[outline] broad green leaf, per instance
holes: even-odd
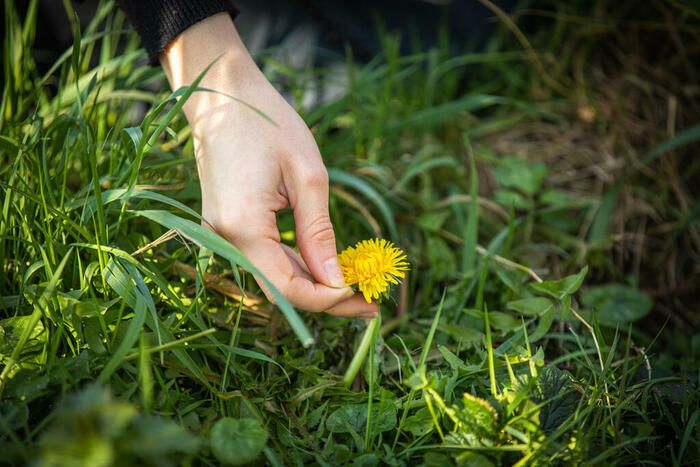
[[[506,304],[506,307],[511,310],[515,311],[528,316],[538,316],[547,312],[553,305],[552,301],[546,298],[538,297],[531,298],[528,298],[511,301]]]
[[[447,333],[455,340],[464,344],[462,345],[478,345],[481,341],[483,334],[481,330],[471,327],[461,325],[445,323],[439,326],[440,331]]]
[[[502,332],[506,332],[511,331],[520,327],[522,322],[518,319],[517,319],[510,314],[498,311],[489,312],[489,318],[491,326],[495,329]]]
[[[0,355],[9,355],[12,351],[14,345],[20,337],[25,334],[27,335],[27,340],[20,355],[27,353],[40,351],[46,345],[49,336],[45,329],[42,321],[33,322],[31,315],[10,317],[0,321]]]
[[[582,299],[583,304],[592,310],[599,323],[613,327],[621,323],[627,323],[637,321],[649,313],[653,306],[653,301],[645,294],[636,288],[620,284],[609,284],[590,288],[583,294]]]
[[[333,433],[350,433],[352,430],[357,433],[364,431],[367,420],[367,404],[347,404],[337,409],[329,415],[326,421],[326,429]],[[397,411],[396,406],[392,403],[387,401],[383,401],[379,404],[372,407],[372,432],[377,433],[391,430],[396,426],[397,418]]]
[[[52,422],[43,432],[40,441],[37,465],[66,465],[88,467],[118,465],[172,465],[172,457],[182,458],[184,453],[194,452],[198,444],[196,438],[180,426],[169,419],[139,414],[137,408],[131,403],[112,397],[107,389],[96,385],[91,385],[59,402],[58,407],[47,419]]]
[[[259,456],[268,441],[268,432],[254,419],[249,418],[237,419],[226,417],[216,422],[212,428],[210,438],[211,451],[219,461],[227,465],[244,465],[255,461]]]
[[[540,315],[536,329],[534,330],[532,334],[528,335],[528,339],[530,343],[536,342],[545,336],[549,331],[552,325],[554,318],[555,311],[553,307],[549,307],[545,312]]]
[[[403,430],[411,433],[415,436],[421,436],[431,431],[433,427],[433,419],[427,407],[422,407],[412,415],[406,418],[402,426]]]
[[[346,444],[335,442],[332,437],[329,437],[323,452],[327,460],[334,462],[330,465],[347,465],[354,454]]]
[[[374,453],[366,453],[359,456],[355,457],[351,465],[354,467],[374,467],[379,465],[379,457]]]
[[[494,201],[507,208],[514,207],[512,208],[527,210],[533,207],[532,201],[527,199],[517,192],[509,189],[497,189],[494,194]]]
[[[531,287],[539,292],[549,295],[560,300],[566,296],[574,294],[581,286],[588,271],[588,266],[585,266],[579,273],[557,280],[546,281],[539,283],[532,284]]]
[[[534,196],[539,190],[547,174],[547,169],[543,162],[533,162],[517,157],[510,156],[501,159],[499,164],[494,169],[493,173],[498,183],[503,187],[516,189],[529,196]]]
[[[455,465],[452,459],[453,458],[445,453],[431,451],[427,451],[423,456],[423,462],[420,467],[442,467]]]
[[[469,451],[462,453],[457,456],[457,462],[460,467],[495,467],[495,464],[489,458],[484,455],[477,452]]]

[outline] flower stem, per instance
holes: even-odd
[[[380,329],[381,315],[377,315],[379,316],[373,320],[377,323],[373,326],[369,349],[368,370],[368,384],[369,388],[368,393],[367,418],[365,432],[364,449],[367,453],[371,449],[371,445],[370,441],[372,432],[372,409],[374,393],[374,387],[376,383],[375,365],[376,349],[376,342]]]
[[[343,383],[345,387],[349,387],[355,379],[367,355],[373,340],[372,338],[375,333],[375,330],[379,324],[379,316],[369,321],[366,329],[358,347],[343,377]]]

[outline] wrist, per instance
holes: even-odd
[[[186,116],[191,125],[201,120],[205,111],[225,105],[232,100],[226,95],[235,95],[239,86],[243,83],[254,81],[260,73],[255,63],[241,40],[229,15],[221,12],[191,26],[171,42],[161,56],[160,60],[172,89],[176,89],[191,84],[203,72],[210,67],[200,82],[198,87],[207,89],[214,92],[197,91],[192,94],[183,108]]]

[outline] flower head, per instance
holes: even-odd
[[[345,281],[349,285],[356,285],[368,303],[373,299],[377,299],[388,291],[390,284],[399,284],[399,279],[405,277],[405,272],[409,269],[406,255],[402,250],[396,247],[390,242],[384,239],[371,239],[359,242],[353,247],[349,247],[339,254],[339,262]]]

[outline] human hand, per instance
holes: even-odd
[[[304,122],[266,79],[247,52],[227,14],[218,14],[192,26],[174,40],[160,59],[174,89],[190,83],[211,63],[215,63],[198,86],[219,92],[195,92],[183,107],[193,132],[195,152],[202,190],[202,215],[211,227],[238,247],[270,282],[296,307],[310,311],[325,311],[335,316],[376,317],[377,305],[365,303],[361,296],[345,285],[338,265],[334,233],[328,211],[328,175],[313,137]],[[293,210],[296,227],[297,243],[302,256],[281,242],[275,213],[287,207]],[[255,277],[267,297],[273,299],[265,284]],[[246,105],[257,108],[275,123],[267,120]]]

